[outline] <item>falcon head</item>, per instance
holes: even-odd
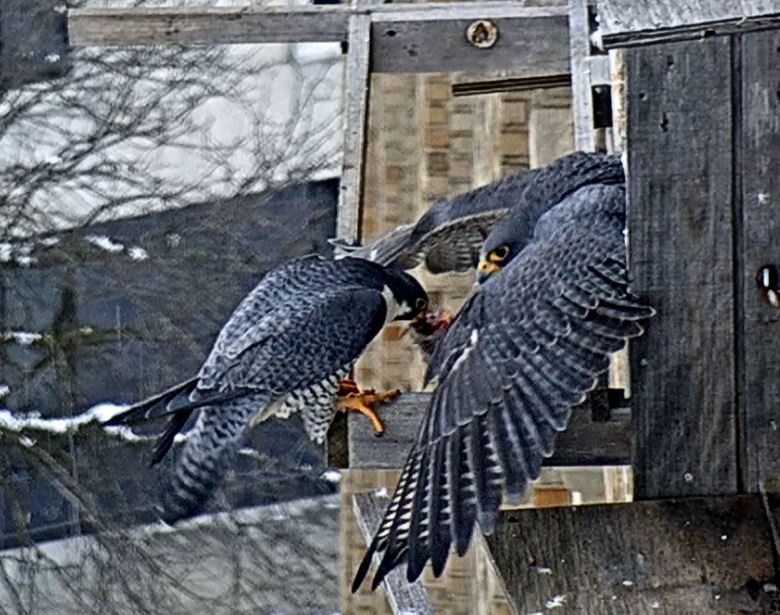
[[[504,267],[515,257],[521,248],[520,230],[512,217],[495,225],[483,244],[480,254],[480,259],[477,268],[477,282],[481,284],[494,274],[499,272]]]
[[[386,268],[386,287],[390,292],[385,298],[388,304],[388,320],[412,320],[418,317],[424,317],[428,306],[428,295],[415,278],[403,271],[392,268]]]

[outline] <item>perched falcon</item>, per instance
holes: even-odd
[[[193,411],[201,410],[178,463],[172,483],[163,493],[162,519],[169,523],[197,514],[220,480],[253,417],[285,416],[300,410],[308,437],[322,442],[333,413],[339,381],[387,321],[416,318],[427,306],[427,294],[411,275],[361,259],[327,260],[313,255],[289,262],[268,273],[259,284],[243,299],[221,331],[198,375],[121,413],[110,422],[119,425],[170,414],[169,425],[156,444],[152,464],[163,457]]]
[[[437,384],[385,515],[354,579],[353,592],[360,586],[375,555],[380,562],[372,584],[375,588],[392,569],[406,561],[408,580],[415,581],[429,559],[436,577],[443,571],[451,544],[460,556],[466,553],[475,524],[486,534],[492,531],[502,497],[516,504],[529,482],[539,476],[542,459],[552,454],[554,435],[565,427],[571,408],[582,402],[600,374],[608,369],[610,354],[622,348],[627,339],[643,333],[639,323],[654,311],[628,292],[625,238],[625,189],[618,159],[590,154],[575,154],[552,166],[580,169],[580,161],[605,179],[586,183],[556,199],[527,200],[522,208],[514,207],[507,218],[496,224],[482,246],[479,270],[480,286],[467,301],[435,349],[425,379]]]

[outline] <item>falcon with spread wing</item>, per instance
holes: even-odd
[[[437,384],[383,520],[354,579],[353,591],[361,585],[375,556],[380,561],[371,586],[376,587],[391,570],[405,562],[409,581],[416,579],[429,559],[437,577],[443,570],[452,544],[460,556],[466,552],[476,523],[485,534],[492,531],[503,496],[511,503],[518,502],[528,482],[539,476],[542,459],[552,454],[555,433],[565,428],[571,407],[581,403],[609,365],[609,355],[622,348],[627,339],[642,334],[641,321],[653,315],[653,310],[628,292],[625,238],[625,187],[618,159],[591,154],[576,154],[554,164],[558,169],[583,160],[601,180],[589,181],[557,198],[528,199],[493,227],[481,249],[478,276],[480,284],[446,332],[432,355],[425,379]],[[529,183],[523,193],[532,195],[535,188]]]
[[[406,273],[360,259],[328,260],[313,255],[292,261],[271,271],[242,301],[223,328],[198,375],[131,408],[111,420],[109,424],[124,424],[169,415],[169,425],[158,441],[152,463],[160,461],[194,410],[201,409],[197,421],[180,457],[172,483],[163,493],[162,519],[170,523],[197,514],[219,482],[251,421],[300,411],[307,434],[315,441],[323,441],[334,410],[334,401],[342,377],[387,321],[417,318],[427,308],[427,295],[414,278]]]
[[[346,246],[337,244],[350,256],[367,259],[387,266],[392,265],[405,269],[411,269],[422,263],[432,274],[470,271],[477,265],[482,245],[496,223],[515,211],[536,219],[545,211],[571,193],[587,185],[609,183],[623,183],[624,177],[622,165],[618,157],[578,152],[563,157],[544,167],[511,175],[492,183],[445,200],[438,201],[415,223],[400,226],[365,246]]]

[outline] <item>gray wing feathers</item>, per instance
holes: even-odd
[[[421,257],[410,242],[410,238],[416,224],[413,223],[399,226],[368,245],[354,248],[347,248],[347,256],[366,259],[384,265],[397,264],[405,269],[412,268],[421,262]]]
[[[482,243],[495,222],[505,217],[509,208],[502,208],[481,212],[459,213],[450,220],[438,209],[432,209],[415,224],[402,225],[368,245],[349,250],[348,256],[370,260],[386,266],[393,265],[407,270],[424,262],[431,273],[443,273],[453,271],[468,271],[475,266]]]
[[[464,272],[473,269],[477,263],[481,246],[494,224],[508,214],[509,208],[502,208],[494,210],[462,216],[453,221],[445,222],[429,233],[419,236],[416,248],[418,257],[423,258],[427,268],[431,273]]]
[[[580,223],[587,210],[575,199],[570,212],[544,231],[545,242],[532,242],[501,274],[489,279],[460,313],[432,358],[428,376],[439,381],[390,505],[366,558],[380,552],[382,559],[373,582],[374,586],[395,566],[406,559],[408,579],[416,579],[428,558],[434,562],[434,573],[441,573],[451,544],[464,554],[476,522],[485,533],[492,530],[503,490],[511,501],[519,500],[528,481],[538,477],[542,459],[552,453],[554,434],[565,427],[571,407],[581,402],[609,363],[609,355],[622,347],[627,339],[643,332],[639,322],[654,312],[628,293],[621,206],[614,212],[609,204],[597,203],[585,225]],[[622,188],[617,191],[579,196],[622,199]],[[365,561],[355,581],[357,587],[368,569]]]

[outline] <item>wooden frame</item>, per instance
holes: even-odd
[[[762,303],[752,286],[755,269],[775,259],[780,220],[765,201],[780,192],[777,170],[780,136],[776,117],[780,15],[773,0],[659,0],[642,15],[630,0],[598,0],[605,47],[625,46],[628,108],[629,209],[630,257],[635,291],[659,309],[646,334],[631,344],[633,427],[624,412],[614,412],[606,422],[578,410],[568,433],[559,439],[554,463],[584,464],[627,461],[631,433],[636,494],[639,499],[692,498],[675,502],[653,501],[621,506],[511,512],[502,516],[494,536],[485,541],[517,612],[543,609],[541,599],[558,587],[579,587],[594,575],[585,592],[591,613],[622,613],[663,607],[671,612],[729,612],[773,601],[749,585],[771,580],[779,553],[774,509],[756,495],[780,470],[777,437],[780,414],[780,333],[775,309]],[[345,150],[338,224],[340,238],[358,240],[370,72],[397,72],[509,70],[523,78],[558,79],[572,71],[579,148],[593,149],[590,87],[609,80],[608,56],[591,57],[585,0],[571,0],[570,9],[522,7],[513,2],[418,5],[378,5],[363,1],[352,7],[70,10],[70,43],[75,45],[348,42]],[[386,467],[390,457],[397,468],[412,442],[426,396],[406,395],[384,413],[390,436],[377,442],[362,423],[349,430],[350,467]],[[490,19],[503,35],[491,49],[477,49],[464,38],[464,28],[475,19]],[[431,610],[423,591],[405,589],[390,576],[388,590],[397,612],[412,606]],[[517,553],[518,542],[560,563],[557,577],[542,578]],[[375,503],[358,499],[356,510],[366,536],[378,517]],[[650,551],[673,553],[680,565],[666,570],[657,562],[641,563]],[[700,570],[711,576],[711,587],[702,589]],[[606,444],[606,453],[585,445]],[[565,557],[574,544],[578,557]]]
[[[567,430],[557,435],[554,455],[543,463],[547,466],[591,466],[628,465],[631,461],[631,415],[627,408],[610,411],[606,391],[596,391],[585,403],[574,409]],[[353,414],[349,417],[348,446],[349,468],[368,468],[383,469],[399,468],[413,443],[430,397],[429,393],[406,393],[391,404],[382,407],[381,413],[387,432],[382,438],[376,438],[370,425],[363,417]],[[605,411],[608,420],[593,420],[601,411]]]
[[[638,3],[634,0],[597,0],[604,48],[639,46],[665,42],[699,40],[718,35],[743,33],[780,27],[780,8],[775,0],[655,0],[650,3]]]

